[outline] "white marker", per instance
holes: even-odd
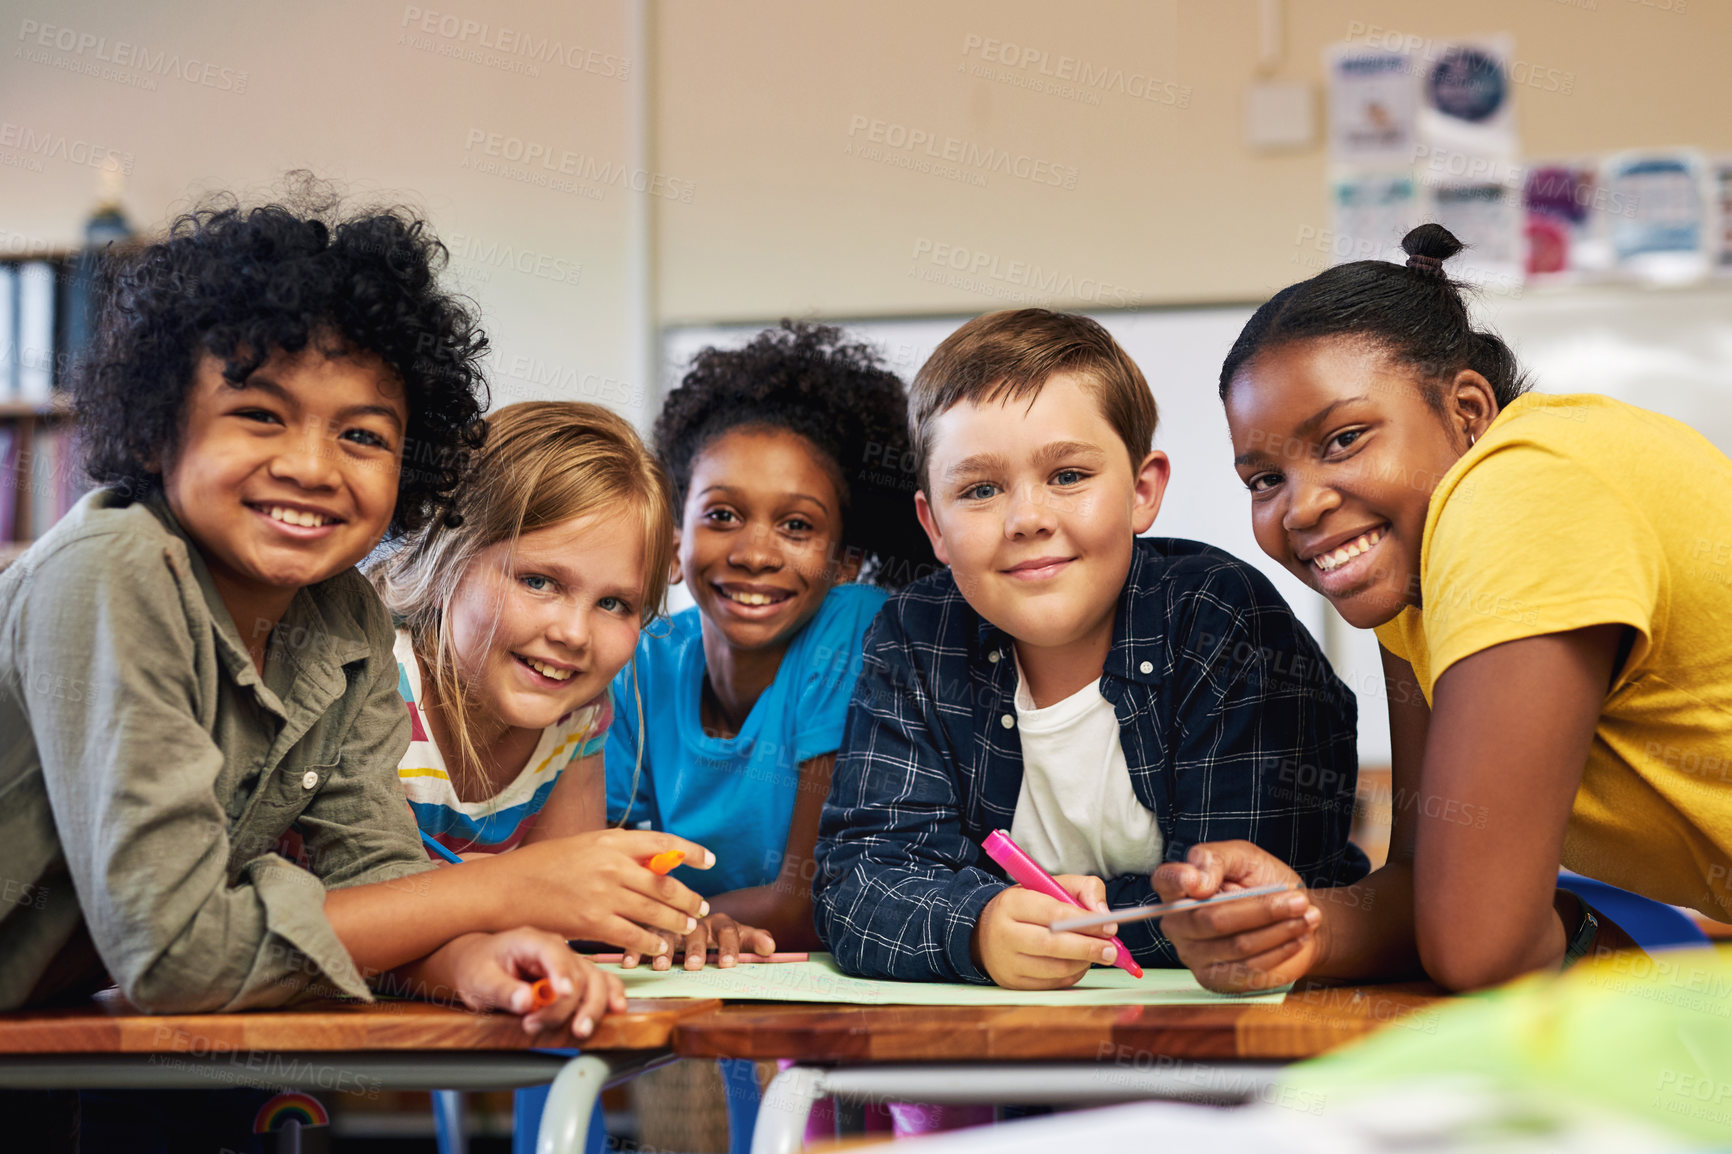
[[[1269,895],[1296,888],[1288,884],[1276,884],[1219,894],[1205,899],[1183,899],[1169,903],[1141,906],[1063,919],[1050,924],[1049,928],[1054,932],[1071,931],[1115,923],[1121,924],[1152,919],[1205,906]]]

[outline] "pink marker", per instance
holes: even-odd
[[[987,836],[982,844],[987,854],[1004,869],[1015,882],[1023,887],[1056,899],[1078,909],[1086,909],[1058,884],[1054,878],[1012,841],[1006,830],[998,829]],[[1117,949],[1114,964],[1136,978],[1143,977],[1143,970],[1132,958],[1129,951],[1118,938],[1114,936],[1110,943]]]

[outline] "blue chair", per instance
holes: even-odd
[[[1605,915],[1647,951],[1704,946],[1710,944],[1710,939],[1695,921],[1677,909],[1594,879],[1567,871],[1560,871],[1558,886],[1575,894],[1595,910]]]
[[[432,1094],[438,1154],[468,1154],[463,1095],[460,1091],[440,1090]],[[514,1095],[512,1154],[535,1154],[540,1122],[550,1085],[519,1088]],[[585,1154],[605,1154],[608,1142],[602,1111],[598,1108],[592,1113]]]
[[[730,1150],[735,1154],[744,1154],[751,1149],[761,1098],[755,1061],[743,1059],[717,1059],[725,1091],[729,1120]]]

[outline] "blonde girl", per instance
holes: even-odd
[[[641,628],[661,607],[670,566],[673,530],[666,477],[627,422],[600,406],[569,401],[513,404],[490,416],[488,434],[450,515],[428,527],[373,569],[374,582],[398,624],[399,688],[412,718],[412,741],[398,774],[430,852],[449,860],[492,855],[524,845],[577,835],[586,841],[593,937],[632,948],[664,944],[632,922],[675,933],[690,924],[686,910],[699,905],[680,883],[650,873],[644,863],[663,848],[687,848],[698,866],[707,852],[661,835],[605,830],[602,748],[614,710],[608,684],[632,656]]]

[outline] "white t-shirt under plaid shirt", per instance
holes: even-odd
[[[602,750],[614,709],[609,691],[575,709],[544,730],[538,744],[518,775],[499,794],[479,802],[460,801],[421,708],[422,688],[420,671],[407,630],[398,629],[394,649],[399,668],[399,691],[408,708],[412,726],[411,744],[399,764],[399,778],[420,829],[454,853],[501,852],[518,845],[549,797],[562,772],[572,762]]]

